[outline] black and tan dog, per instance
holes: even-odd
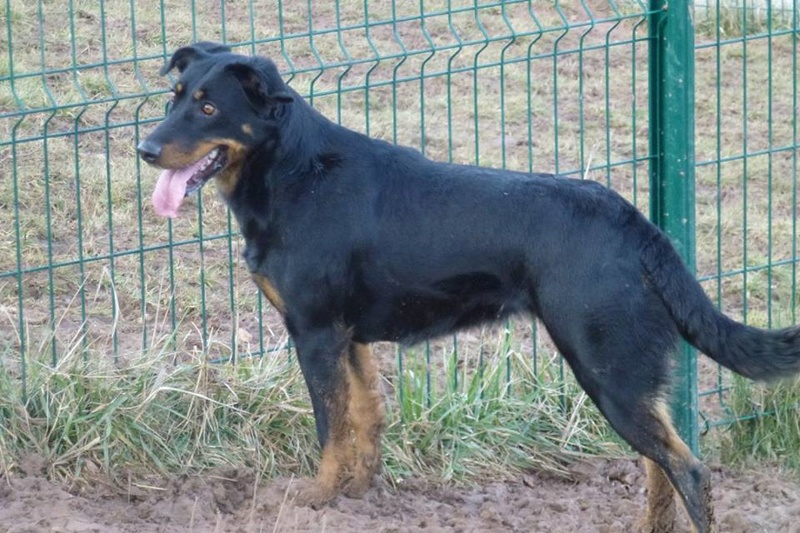
[[[571,367],[578,380],[618,433],[645,458],[649,486],[647,530],[670,531],[675,514],[673,490],[677,491],[697,531],[714,529],[709,473],[676,434],[666,407],[671,355],[680,336],[723,365],[747,377],[766,380],[800,371],[800,330],[765,331],[742,325],[720,314],[682,263],[666,236],[620,196],[594,182],[434,162],[414,151],[356,133],[325,119],[284,83],[271,60],[234,54],[224,45],[200,43],[177,50],[162,72],[180,71],[168,117],[137,147],[142,159],[164,170],[155,187],[152,200],[159,215],[176,216],[183,198],[216,177],[221,195],[235,214],[246,242],[245,261],[256,283],[286,320],[310,394],[322,453],[318,476],[298,497],[311,505],[327,502],[339,493],[362,496],[379,466],[382,410],[377,371],[368,346],[375,341],[415,342],[520,312],[538,317]]]

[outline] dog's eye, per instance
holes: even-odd
[[[207,102],[202,105],[201,111],[206,115],[209,116],[213,115],[216,111],[216,107],[212,104]]]

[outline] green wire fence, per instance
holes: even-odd
[[[26,365],[43,359],[54,365],[66,352],[120,359],[143,350],[200,351],[215,359],[232,359],[284,348],[287,341],[278,317],[260,297],[239,260],[242,245],[233,220],[210,187],[177,219],[168,223],[154,215],[148,203],[156,172],[140,164],[133,148],[163,115],[169,82],[156,74],[174,48],[198,40],[223,40],[240,53],[269,55],[278,63],[288,82],[326,115],[353,129],[419,149],[431,158],[523,170],[549,171],[596,180],[616,189],[666,227],[720,306],[736,317],[764,327],[793,324],[797,317],[798,3],[703,2],[692,15],[689,2],[488,0],[237,2],[211,1],[110,2],[1,0],[0,21],[0,365],[26,388]],[[699,426],[727,423],[728,375],[687,351],[681,356],[679,398],[683,432],[694,444]],[[552,347],[534,325],[516,320],[500,327],[500,346],[540,359],[552,356]],[[484,334],[465,334],[403,355],[426,358],[427,369],[435,351],[483,356],[489,348]]]

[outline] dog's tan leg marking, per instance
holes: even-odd
[[[253,274],[253,279],[258,287],[274,308],[282,314],[285,314],[285,304],[277,290],[268,278],[259,274]]]
[[[347,379],[349,383],[349,417],[354,434],[354,451],[349,469],[352,476],[344,492],[351,497],[361,497],[369,487],[372,478],[379,468],[381,453],[380,444],[384,421],[383,403],[380,391],[379,374],[369,346],[365,344],[351,343],[347,361]]]
[[[647,509],[642,530],[646,533],[669,533],[674,531],[674,524],[676,516],[676,510],[673,486],[664,472],[656,463],[646,458],[643,458],[647,479]]]

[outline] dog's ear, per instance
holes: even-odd
[[[231,52],[231,48],[223,44],[211,42],[199,42],[189,46],[182,47],[175,51],[170,60],[160,71],[161,76],[165,75],[174,68],[177,68],[179,72],[183,72],[191,62],[204,55],[209,55],[219,53],[224,53]]]
[[[254,107],[271,112],[275,110],[279,104],[290,104],[294,99],[293,95],[287,89],[272,61],[262,58],[253,58],[249,61],[232,63],[225,67],[238,79],[248,99]]]

